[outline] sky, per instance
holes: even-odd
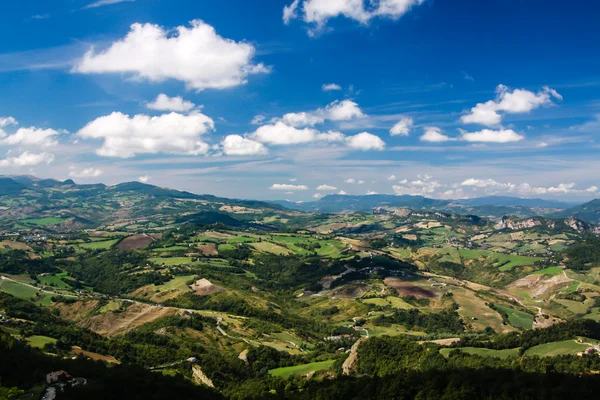
[[[139,181],[171,188],[234,198],[312,200],[334,193],[358,195],[382,193],[452,199],[497,195],[584,201],[600,196],[600,142],[600,26],[597,22],[600,8],[598,1],[517,0],[154,0],[32,0],[5,4],[0,19],[0,162],[0,174],[37,176],[85,183]]]

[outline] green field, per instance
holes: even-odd
[[[32,336],[27,338],[28,343],[29,342],[30,346],[38,348],[43,348],[46,344],[50,343],[54,343],[58,340],[45,336]]]
[[[63,289],[70,289],[70,285],[64,282],[61,278],[68,278],[69,276],[67,272],[62,272],[54,275],[42,276],[38,277],[42,285],[45,285]]]
[[[260,242],[249,244],[253,247],[260,251],[267,252],[278,255],[287,255],[292,253],[290,250],[274,243],[268,242]],[[221,247],[219,245],[219,252]]]
[[[154,258],[149,258],[148,260],[156,264],[161,265],[170,266],[179,265],[183,265],[192,263],[192,258],[190,257],[152,257]]]
[[[525,353],[526,356],[538,356],[542,357],[547,356],[570,355],[574,355],[580,352],[584,351],[589,347],[586,344],[578,343],[574,340],[567,340],[563,341],[555,342],[543,344],[528,349]]]
[[[518,266],[527,266],[534,265],[535,262],[540,260],[540,258],[500,253],[483,250],[477,250],[459,249],[460,255],[463,259],[471,259],[475,260],[483,258],[484,259],[489,259],[492,266],[497,267],[499,270],[504,272],[509,271]]]
[[[169,247],[156,248],[152,249],[152,251],[156,252],[160,252],[179,251],[184,251],[189,249],[189,246],[177,245]]]
[[[534,316],[528,313],[510,308],[505,306],[500,305],[496,305],[497,308],[504,312],[508,314],[509,323],[513,326],[520,329],[531,329],[533,324]]]
[[[109,239],[111,240],[97,241],[96,241],[88,243],[83,243],[78,245],[78,247],[86,249],[94,250],[99,249],[108,249],[116,243],[119,239]]]
[[[562,267],[554,266],[552,267],[548,267],[538,271],[534,272],[533,275],[549,275],[553,276],[561,274],[563,271]]]
[[[280,368],[269,370],[269,374],[273,376],[280,377],[287,377],[306,374],[313,371],[317,371],[329,369],[332,367],[336,360],[326,360],[328,361],[315,362],[307,364],[300,365]]]
[[[12,295],[16,297],[21,299],[32,300],[38,304],[46,306],[52,303],[51,299],[52,295],[48,293],[41,293],[38,289],[28,286],[20,284],[16,282],[5,280],[0,281],[1,287],[1,291]]]
[[[457,349],[453,348],[441,348],[440,353],[447,358],[452,351],[459,350],[465,353],[483,356],[484,357],[491,357],[500,358],[517,357],[519,352],[519,348],[512,349],[496,350],[492,349],[469,347]]]
[[[33,218],[25,219],[18,221],[27,224],[41,226],[46,226],[55,225],[59,224],[68,220],[68,218],[54,217],[46,217],[42,218]]]

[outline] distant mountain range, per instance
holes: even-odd
[[[596,224],[600,223],[600,200],[579,204],[540,199],[530,199],[501,196],[493,196],[462,200],[447,200],[431,199],[423,196],[369,195],[360,196],[346,195],[329,195],[317,201],[301,203],[286,201],[274,201],[270,202],[251,200],[228,199],[206,194],[197,194],[136,182],[128,182],[115,185],[95,184],[77,184],[71,179],[61,181],[23,175],[19,176],[0,176],[0,226],[8,227],[30,226],[32,218],[58,218],[64,229],[69,229],[69,225],[88,226],[138,218],[160,218],[203,213],[194,217],[196,221],[227,220],[227,214],[244,223],[279,213],[288,213],[292,211],[328,213],[355,212],[371,212],[375,207],[438,211],[453,214],[473,215],[491,217],[515,216],[521,218],[541,216],[549,218],[576,218],[586,222]]]
[[[470,214],[491,217],[500,217],[510,215],[520,217],[546,216],[553,218],[563,218],[574,217],[593,224],[600,223],[600,200],[595,200],[582,204],[540,199],[523,198],[503,196],[491,196],[471,199],[457,200],[444,200],[432,199],[421,196],[369,195],[357,196],[336,194],[326,196],[317,201],[300,203],[283,200],[275,203],[291,209],[307,212],[338,213],[345,212],[368,212],[377,207],[401,208],[432,210],[460,214]]]

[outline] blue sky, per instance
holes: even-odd
[[[331,193],[363,194],[372,193],[418,194],[437,198],[463,198],[496,194],[584,201],[598,196],[600,109],[600,28],[597,23],[600,5],[595,1],[511,0],[378,0],[254,0],[191,1],[183,0],[95,0],[37,1],[7,3],[0,18],[0,32],[4,38],[0,52],[0,174],[30,174],[85,183],[139,180],[157,185],[230,197],[307,201]]]

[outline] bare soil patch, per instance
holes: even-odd
[[[403,281],[396,277],[389,277],[384,280],[384,282],[387,286],[395,289],[400,297],[413,296],[417,298],[433,298],[437,297],[435,293],[421,287],[415,285],[407,281]]]
[[[218,255],[218,252],[215,244],[211,243],[207,244],[201,244],[196,247],[205,255]]]
[[[216,293],[227,290],[219,286],[214,285],[208,280],[204,278],[200,279],[190,286],[192,290],[194,290],[195,294],[202,296]]]
[[[96,361],[101,360],[109,363],[116,364],[120,364],[120,361],[119,361],[112,356],[108,356],[84,350],[77,346],[73,346],[71,352],[73,354],[78,355],[80,354],[85,356],[91,359]]]
[[[148,247],[155,239],[145,234],[136,235],[130,236],[122,240],[117,246],[119,250],[127,250],[144,249]]]
[[[22,250],[30,252],[34,251],[31,247],[24,243],[12,241],[5,241],[0,241],[0,245],[5,248],[18,250]]]

